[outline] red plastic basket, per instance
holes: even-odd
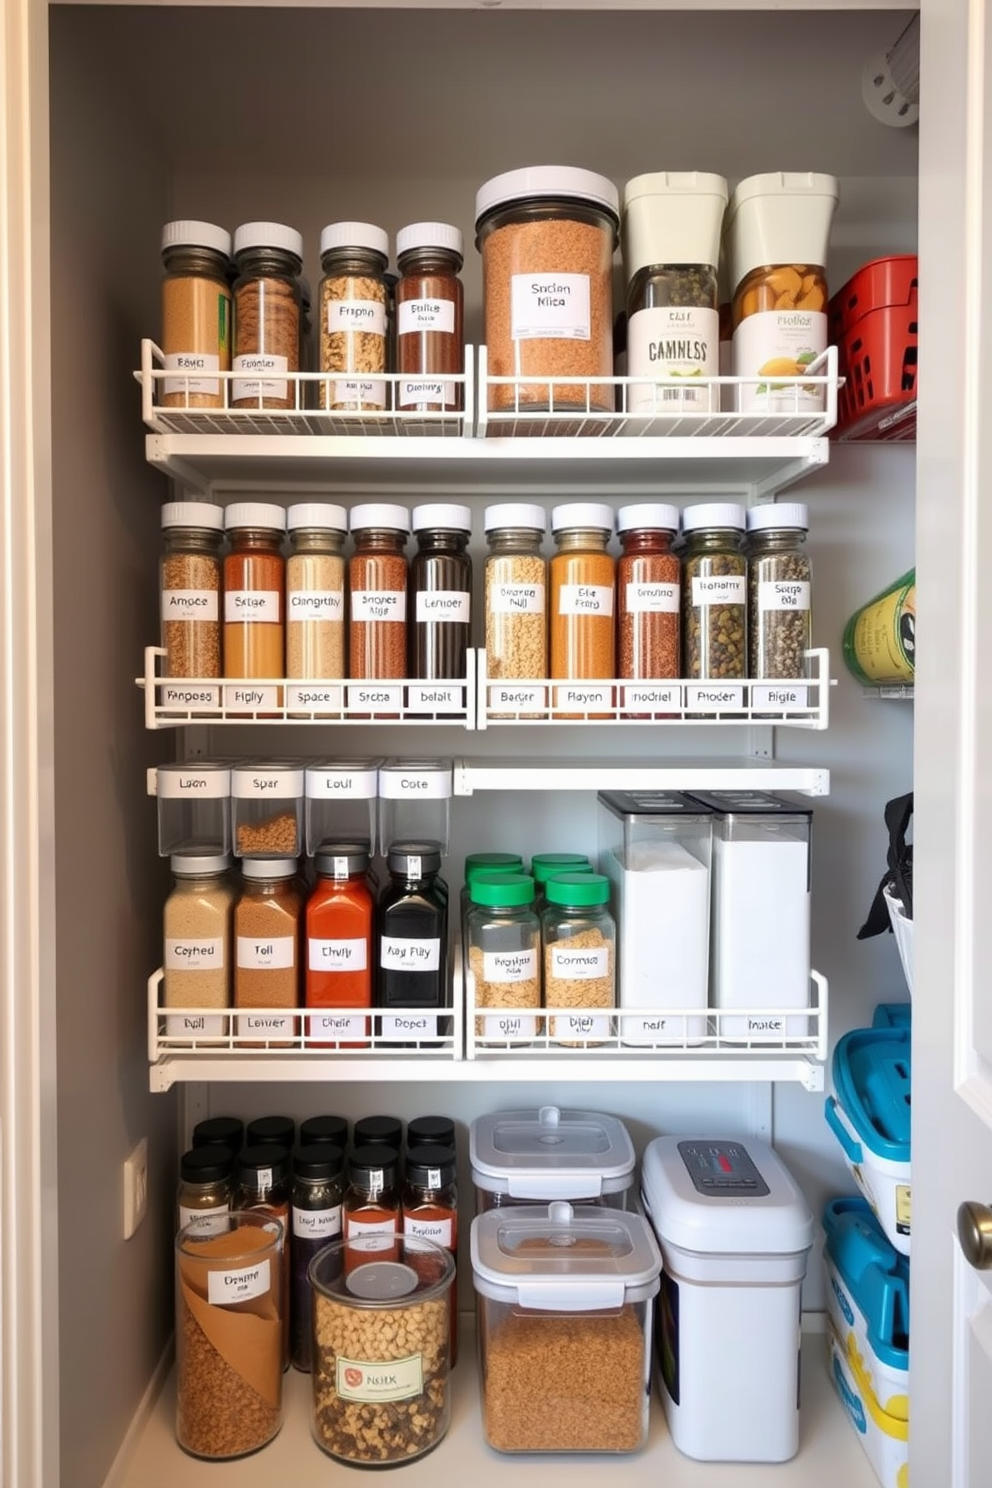
[[[918,263],[917,255],[899,255],[875,260],[863,266],[831,300],[828,309],[830,339],[838,346],[840,375],[847,379],[838,396],[838,422],[834,437],[843,440],[915,440],[918,338],[917,317]]]

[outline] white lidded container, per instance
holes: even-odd
[[[325,841],[353,841],[367,844],[370,858],[376,850],[376,803],[378,791],[378,773],[382,760],[356,760],[316,761],[307,766],[305,774],[305,809],[307,854],[314,857]]]
[[[539,1108],[488,1113],[477,1117],[470,1125],[470,1159],[478,1212],[524,1204],[547,1203],[560,1199],[622,1210],[627,1207],[627,1196],[634,1184],[635,1154],[633,1144],[623,1122],[612,1116],[594,1112],[562,1109],[550,1105]]]
[[[598,793],[598,859],[600,871],[610,879],[618,931],[618,1005],[621,1009],[642,1008],[650,1010],[641,1018],[624,1017],[620,1023],[621,1043],[638,1046],[698,1044],[706,1034],[708,993],[710,884],[713,811],[684,794],[670,791]],[[704,1010],[700,1017],[664,1016],[664,1008]]]
[[[176,854],[225,854],[231,849],[231,823],[230,818],[231,770],[225,764],[202,762],[170,762],[158,766],[156,773],[159,855],[164,857]]]
[[[450,807],[453,788],[453,773],[451,760],[391,760],[379,766],[378,775],[378,841],[380,852],[387,854],[392,843],[402,841],[419,841],[436,843],[443,856],[448,854],[450,843]]]
[[[232,814],[235,856],[242,858],[275,859],[295,858],[301,855],[303,843],[303,807],[306,772],[302,766],[291,762],[256,761],[234,765],[231,775]]]
[[[656,1341],[663,1406],[674,1443],[683,1454],[698,1460],[776,1462],[792,1459],[799,1446],[800,1292],[813,1237],[813,1216],[797,1184],[771,1149],[759,1140],[686,1139],[668,1135],[649,1142],[643,1156],[641,1197],[661,1246],[664,1266]]]

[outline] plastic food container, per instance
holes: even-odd
[[[822,1216],[825,1235],[824,1258],[827,1280],[827,1309],[832,1327],[852,1363],[862,1370],[868,1386],[883,1412],[902,1420],[909,1419],[909,1345],[910,1325],[909,1260],[895,1249],[885,1237],[866,1200],[859,1198],[839,1198],[828,1203]]]
[[[559,1199],[622,1210],[627,1207],[627,1196],[634,1183],[635,1152],[624,1124],[612,1115],[546,1106],[536,1109],[499,1112],[476,1117],[470,1127],[470,1158],[478,1212],[523,1204],[546,1203]]]
[[[661,1258],[649,1225],[640,1215],[577,1207],[560,1200],[547,1206],[478,1215],[471,1228],[471,1258],[477,1299],[483,1426],[487,1444],[501,1452],[634,1452],[645,1444],[648,1425],[652,1302],[658,1292]]]
[[[813,1217],[795,1181],[771,1149],[759,1140],[684,1140],[673,1136],[654,1139],[645,1149],[642,1168],[642,1200],[661,1244],[664,1266],[656,1339],[663,1406],[675,1446],[686,1455],[699,1460],[777,1462],[792,1459],[799,1446],[799,1352],[800,1292],[813,1237]]]
[[[911,1212],[910,1120],[911,1116],[911,1028],[856,1029],[841,1038],[835,1048],[832,1066],[834,1093],[826,1099],[826,1120],[839,1140],[854,1177],[891,1244],[903,1255],[910,1255]]]
[[[915,409],[918,350],[918,260],[916,255],[899,255],[880,258],[863,265],[830,301],[828,311],[830,341],[838,346],[838,370],[845,383],[838,390],[838,420],[835,437],[847,440],[861,439],[907,441],[915,439],[916,426]]]
[[[908,1451],[909,1421],[884,1412],[877,1401],[859,1364],[845,1350],[831,1326],[827,1331],[828,1360],[831,1379],[882,1488],[908,1488]]]
[[[303,832],[304,768],[289,764],[266,762],[234,766],[231,777],[234,851],[239,858],[280,858],[297,857],[302,853]]]
[[[448,854],[450,842],[450,805],[452,793],[452,766],[450,760],[420,761],[393,760],[381,765],[378,772],[379,820],[378,842],[381,852],[386,853],[394,843],[401,841],[425,841],[437,845],[444,856]]]
[[[382,760],[343,760],[308,766],[305,775],[306,846],[309,856],[315,855],[325,841],[346,840],[366,843],[371,857],[375,851],[376,800],[378,789],[378,771]]]
[[[176,854],[217,855],[229,852],[231,847],[230,797],[231,791],[231,769],[215,763],[180,763],[159,764],[156,784],[159,856]]]

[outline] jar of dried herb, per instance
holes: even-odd
[[[286,527],[286,511],[273,503],[236,503],[225,509],[225,522],[231,545],[224,562],[224,676],[236,678],[280,678],[284,673],[284,621],[285,563],[281,548]]]
[[[346,1269],[371,1260],[394,1260],[397,1252],[395,1241],[401,1230],[399,1172],[400,1167],[398,1150],[386,1144],[355,1146],[348,1161],[347,1182],[343,1200],[343,1237],[357,1242],[355,1252],[345,1256]]]
[[[345,563],[343,551],[348,522],[345,508],[331,503],[307,503],[291,506],[286,516],[291,550],[286,564],[286,675],[291,678],[334,680],[345,676]]]
[[[686,538],[683,579],[685,591],[684,614],[683,665],[686,676],[693,679],[722,680],[747,676],[747,585],[743,538],[747,520],[745,508],[731,503],[708,503],[684,508],[683,529]]]
[[[301,305],[299,278],[303,259],[303,241],[300,232],[279,223],[253,222],[237,227],[234,237],[234,255],[238,273],[234,288],[235,323],[232,406],[267,409],[302,407],[303,399],[296,400],[300,384],[294,375],[300,371]]]
[[[497,872],[476,872],[468,885],[470,905],[466,918],[467,972],[466,978],[469,1001],[477,1008],[497,1010],[475,1018],[475,1037],[479,1042],[498,1045],[531,1043],[539,1030],[539,1020],[532,1011],[541,1006],[540,923],[533,909],[535,886],[532,876]]]
[[[291,1230],[291,1268],[292,1274],[290,1318],[291,1358],[294,1367],[303,1372],[310,1372],[312,1356],[312,1290],[308,1274],[310,1263],[321,1250],[341,1236],[343,1223],[342,1211],[344,1150],[328,1141],[298,1145],[292,1153]]]
[[[807,505],[800,503],[782,503],[756,507],[748,510],[749,640],[749,677],[761,679],[793,679],[806,677],[808,668],[807,652],[811,644],[811,565],[805,546],[809,522]]]
[[[355,505],[350,514],[350,526],[356,547],[348,566],[350,609],[349,638],[349,676],[354,679],[373,680],[405,677],[407,660],[407,562],[404,551],[410,530],[410,516],[403,506],[376,503]]]
[[[464,258],[461,230],[446,223],[425,222],[408,225],[397,234],[396,247],[400,278],[396,287],[397,370],[402,376],[397,392],[397,409],[407,411],[434,412],[459,410],[462,406],[461,385],[444,379],[464,372],[463,315],[463,289],[458,275]]]
[[[329,375],[318,384],[318,402],[321,409],[379,411],[386,407],[386,385],[380,378],[387,370],[387,290],[385,275],[389,254],[389,234],[375,225],[359,222],[338,222],[323,227],[320,242],[321,262],[324,274],[319,291],[320,321],[320,372]]]
[[[540,550],[548,526],[544,508],[531,504],[507,503],[488,507],[483,515],[489,552],[485,567],[485,630],[487,674],[494,679],[544,679],[547,675],[547,563]]]
[[[282,1369],[288,1369],[290,1361],[290,1259],[292,1247],[290,1231],[290,1157],[287,1149],[273,1142],[244,1147],[237,1158],[232,1203],[233,1210],[258,1212],[277,1222],[280,1236],[280,1265]]]
[[[180,1180],[177,1193],[178,1229],[194,1223],[202,1233],[219,1233],[227,1228],[226,1219],[230,1211],[234,1165],[234,1153],[228,1148],[216,1145],[194,1147],[182,1155],[180,1162]]]
[[[165,369],[177,375],[161,379],[161,402],[165,407],[214,408],[225,406],[225,389],[215,373],[231,370],[232,315],[228,273],[231,251],[231,236],[224,228],[200,221],[176,221],[165,224],[162,233],[162,256],[166,272],[162,284],[162,349]]]
[[[161,520],[165,547],[160,567],[161,621],[162,646],[165,650],[164,671],[167,677],[198,679],[222,676],[220,598],[222,582],[223,507],[195,500],[166,503]]]
[[[620,508],[617,524],[622,546],[617,572],[619,623],[619,677],[641,680],[676,678],[680,677],[681,562],[671,547],[679,532],[679,509],[666,504],[643,504]]]
[[[616,522],[612,508],[599,503],[572,503],[553,508],[552,528],[557,550],[550,563],[551,603],[550,677],[569,680],[613,678],[616,674],[614,613],[615,563],[607,548]]]
[[[613,1019],[594,1010],[615,1007],[615,924],[609,910],[610,884],[606,875],[579,872],[554,875],[545,884],[547,905],[541,917],[544,958],[544,1001],[547,1008],[574,1009],[549,1019],[549,1034],[555,1043],[579,1048],[604,1042],[612,1033]]]

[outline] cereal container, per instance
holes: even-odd
[[[470,1160],[478,1212],[563,1199],[592,1206],[623,1210],[634,1182],[635,1154],[631,1139],[623,1123],[611,1115],[579,1110],[565,1110],[549,1105],[537,1109],[504,1111],[478,1116],[470,1126]]]
[[[579,1207],[558,1200],[550,1205],[478,1215],[471,1228],[471,1259],[477,1299],[483,1426],[487,1444],[501,1452],[634,1452],[647,1440],[653,1300],[659,1289],[661,1257],[649,1224],[641,1215]]]

